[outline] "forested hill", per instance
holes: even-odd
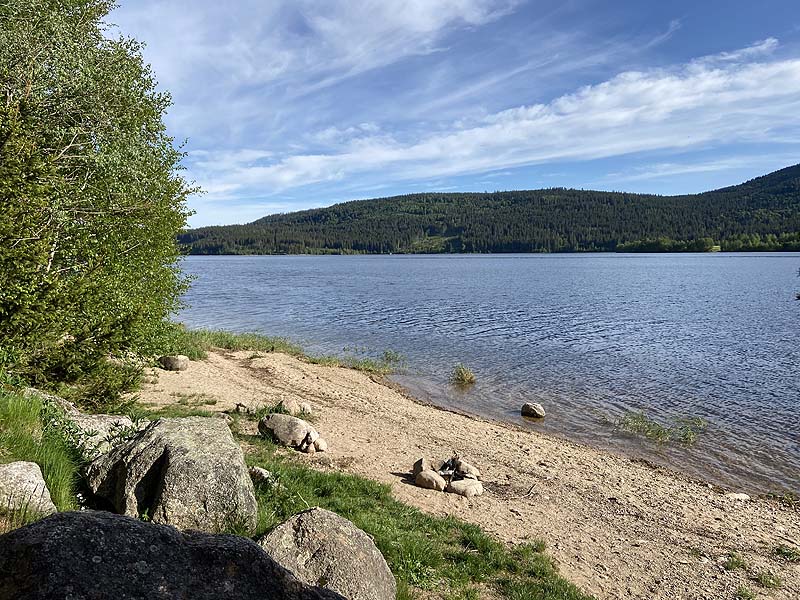
[[[485,193],[427,193],[342,203],[326,208],[268,216],[246,225],[218,226],[189,230],[178,237],[186,253],[196,254],[381,253],[443,252],[686,251],[728,250],[800,250],[800,164],[735,186],[695,195],[663,196],[553,188],[540,190]]]

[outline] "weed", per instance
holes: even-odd
[[[784,545],[778,545],[774,550],[774,554],[790,562],[800,562],[800,551],[796,548],[791,547]]]
[[[750,589],[744,586],[740,586],[737,590],[735,594],[735,600],[755,600],[756,596]]]
[[[735,552],[730,552],[722,566],[725,570],[732,571],[739,569],[746,569],[747,565],[743,557],[739,553]]]
[[[671,427],[664,426],[640,411],[627,413],[616,422],[616,426],[620,429],[646,438],[659,444],[674,441],[687,445],[695,443],[699,434],[705,431],[707,427],[706,421],[700,417],[682,418],[677,419]]]
[[[755,574],[753,578],[759,585],[765,588],[774,589],[780,588],[782,584],[782,580],[775,574],[769,571],[762,571]]]
[[[471,369],[460,363],[455,366],[450,377],[450,382],[457,385],[470,385],[475,383],[476,379],[475,375]]]

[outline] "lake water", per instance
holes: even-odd
[[[258,332],[291,338],[312,353],[380,355],[385,349],[401,353],[406,359],[405,373],[393,377],[416,396],[438,404],[510,422],[653,461],[730,488],[751,492],[800,491],[800,303],[793,298],[800,287],[798,254],[574,254],[536,255],[188,257],[183,268],[197,277],[179,319],[191,326]],[[665,426],[682,417],[701,417],[709,423],[694,445],[656,444],[622,431],[614,422],[630,411],[642,411]],[[447,377],[459,361],[473,368],[478,382],[465,392],[450,385]],[[547,410],[546,420],[530,424],[519,417],[519,407],[526,401],[539,401]]]

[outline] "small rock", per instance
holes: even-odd
[[[431,461],[426,458],[419,458],[414,464],[412,468],[412,474],[416,477],[420,473],[424,471],[433,469]]]
[[[313,413],[312,407],[311,407],[310,403],[306,402],[301,402],[300,405],[300,411],[306,415],[311,416]]]
[[[314,442],[314,446],[318,452],[323,452],[327,451],[328,447],[326,440],[320,437]]]
[[[162,368],[169,371],[183,371],[189,368],[189,358],[184,355],[175,355],[173,356],[161,356],[158,361]]]
[[[316,450],[314,443],[308,443],[302,451],[309,454],[313,454],[317,451]]]
[[[747,494],[743,493],[728,493],[724,495],[726,499],[737,501],[750,501],[751,497]]]
[[[521,409],[521,415],[525,417],[536,418],[544,418],[546,414],[544,409],[542,405],[538,403],[525,403]]]
[[[483,487],[480,481],[469,479],[463,479],[461,480],[457,480],[451,481],[447,486],[446,491],[452,493],[458,494],[468,498],[481,495],[484,491]]]
[[[296,515],[277,527],[258,542],[271,558],[294,574],[301,582],[321,587],[341,595],[350,600],[394,600],[396,596],[396,582],[385,560],[370,537],[348,520],[336,514],[321,508],[314,508]]]
[[[296,400],[292,399],[285,399],[278,402],[277,408],[281,411],[287,414],[293,416],[298,416],[301,412],[301,406]]]
[[[258,426],[259,431],[262,435],[271,436],[277,441],[285,446],[300,447],[305,442],[308,435],[312,432],[313,439],[311,443],[319,437],[314,428],[305,421],[296,417],[291,416],[278,413],[273,413],[261,419]]]
[[[440,491],[445,491],[446,483],[443,477],[433,470],[427,469],[429,470],[424,470],[418,473],[415,478],[415,484],[420,487]]]
[[[269,483],[273,480],[273,475],[267,470],[257,466],[251,466],[249,469],[249,474],[254,484]]]
[[[480,479],[481,475],[480,470],[465,461],[458,459],[455,463],[455,472],[463,477],[467,477],[475,479]]]
[[[17,461],[0,466],[0,510],[11,512],[19,511],[34,515],[47,515],[57,512],[38,464],[24,461]]]

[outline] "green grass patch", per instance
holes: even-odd
[[[202,329],[196,330],[188,329],[181,325],[175,325],[170,343],[164,348],[164,354],[184,354],[192,360],[200,360],[206,358],[209,351],[214,348],[226,349],[233,351],[252,351],[249,360],[260,358],[266,353],[277,352],[297,357],[313,364],[349,368],[369,373],[380,374],[387,374],[405,365],[405,359],[398,353],[390,350],[386,351],[377,358],[355,355],[336,356],[332,355],[312,356],[306,354],[300,346],[284,338],[252,333],[235,333],[227,331]]]
[[[695,443],[699,435],[707,429],[707,424],[705,420],[699,417],[679,418],[670,426],[665,426],[651,418],[645,412],[631,412],[624,415],[615,423],[618,429],[643,437],[660,444],[670,442],[678,442],[688,446]]]
[[[476,383],[476,376],[470,368],[460,363],[454,368],[450,376],[450,382],[457,385],[470,385]]]
[[[800,549],[784,545],[778,545],[774,550],[774,554],[790,562],[796,563],[800,561]]]
[[[725,570],[732,571],[740,569],[746,569],[747,567],[746,561],[744,559],[739,553],[735,552],[730,552],[727,557],[722,566]]]
[[[274,337],[253,333],[236,333],[218,330],[200,329],[192,330],[176,324],[169,345],[164,349],[164,353],[185,355],[192,360],[206,359],[208,351],[215,347],[235,351],[248,350],[256,352],[279,352],[296,356],[303,356],[303,351],[299,346],[282,337]]]
[[[559,576],[550,558],[543,553],[543,543],[523,545],[510,549],[486,534],[478,527],[451,517],[434,517],[393,499],[389,486],[349,474],[316,471],[289,457],[278,454],[273,443],[257,436],[241,436],[251,446],[246,458],[249,464],[261,466],[276,475],[277,485],[257,487],[259,518],[258,535],[265,533],[295,514],[316,505],[340,514],[372,536],[399,583],[398,598],[415,598],[414,589],[437,591],[445,598],[468,599],[480,597],[479,589],[491,586],[506,598],[579,600],[589,598]]]
[[[734,596],[735,600],[755,600],[756,596],[750,589],[744,586],[740,586],[737,590]]]
[[[77,508],[76,495],[80,463],[76,452],[68,444],[58,426],[52,423],[57,422],[54,408],[44,405],[42,401],[35,397],[23,397],[14,393],[0,391],[0,463],[7,463],[17,461],[28,461],[37,463],[41,469],[53,502],[60,511],[71,510]]]
[[[769,571],[762,571],[755,574],[753,578],[760,586],[770,589],[776,589],[781,587],[783,581],[777,575]]]

